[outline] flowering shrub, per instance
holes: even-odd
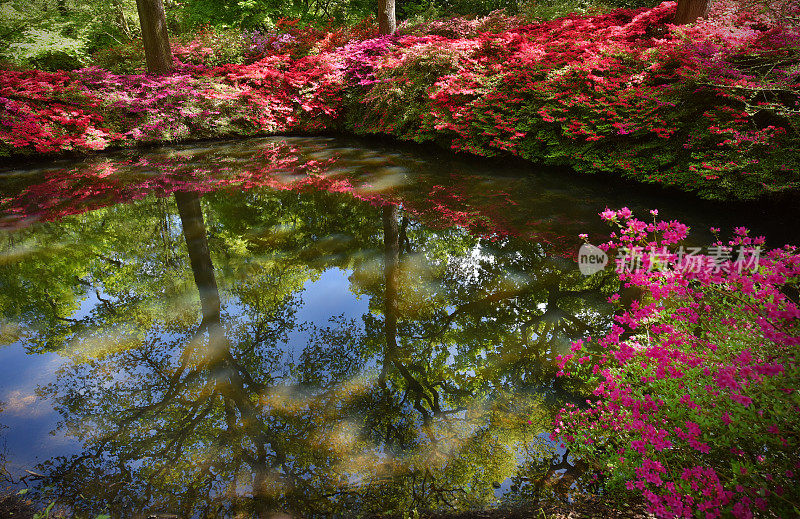
[[[98,67],[120,74],[125,74],[144,73],[145,69],[145,57],[143,43],[141,39],[136,39],[129,42],[112,46],[95,52],[91,60],[92,65]]]
[[[454,44],[441,36],[421,37],[407,36],[396,39],[390,51],[383,56],[373,73],[374,78],[365,94],[357,99],[359,106],[352,108],[350,125],[356,132],[375,133],[390,133],[403,139],[421,141],[433,139],[437,136],[422,124],[430,115],[430,89],[441,77],[459,73],[463,68],[463,61],[468,58],[469,52],[480,44],[471,40],[460,40]]]
[[[561,357],[562,375],[573,374],[590,381],[595,393],[584,408],[569,406],[561,410],[552,439],[560,436],[576,455],[589,462],[603,475],[607,486],[641,493],[657,517],[718,517],[725,513],[740,518],[757,516],[795,517],[800,509],[800,392],[800,326],[798,300],[800,281],[800,252],[790,246],[757,255],[764,238],[750,238],[746,229],[737,229],[737,236],[726,245],[717,242],[714,254],[683,254],[676,248],[689,233],[686,226],[677,222],[640,222],[625,208],[619,211],[606,210],[601,216],[619,228],[603,248],[609,251],[639,247],[658,252],[642,255],[641,268],[622,270],[620,276],[627,286],[641,288],[643,296],[618,314],[614,328],[602,339],[574,342],[571,354]]]
[[[755,198],[800,187],[798,153],[786,153],[800,146],[800,29],[790,23],[794,7],[776,11],[718,7],[716,16],[690,26],[670,26],[675,2],[665,2],[651,9],[619,10],[595,16],[571,16],[527,26],[495,15],[473,21],[438,21],[406,30],[407,34],[377,37],[371,19],[356,27],[313,27],[282,19],[273,32],[255,32],[242,36],[240,51],[227,39],[209,33],[176,47],[176,71],[173,77],[153,78],[76,70],[55,88],[83,92],[77,107],[95,122],[104,121],[111,134],[125,137],[93,139],[90,146],[58,138],[76,131],[65,119],[60,130],[42,105],[23,116],[6,116],[0,131],[0,153],[103,147],[112,144],[230,135],[333,130],[385,134],[408,140],[437,142],[457,150],[488,156],[510,154],[551,165],[566,165],[586,173],[615,172],[639,181],[670,185],[709,198]],[[14,72],[1,71],[5,99],[16,100]],[[28,132],[17,125],[40,124],[52,129],[28,140],[15,137]]]
[[[378,27],[374,18],[369,17],[354,25],[336,25],[332,19],[326,24],[319,25],[301,24],[299,20],[290,20],[284,19],[278,20],[274,28],[268,31],[252,31],[245,34],[247,42],[247,48],[245,52],[246,61],[251,63],[267,57],[282,54],[288,55],[296,59],[312,54],[317,54],[334,50],[352,41],[358,41],[376,37],[378,33]]]
[[[173,56],[180,62],[189,64],[213,66],[231,63],[242,63],[247,43],[246,38],[240,31],[208,28],[201,31],[190,39],[172,43]]]
[[[96,104],[83,85],[66,72],[14,71],[0,71],[0,141],[14,148],[30,148],[40,153],[74,149],[97,150],[107,147],[111,142],[123,139],[123,136],[107,128],[104,123],[104,118],[94,109]]]
[[[689,29],[666,26],[675,6],[666,2],[651,10],[636,12],[619,11],[595,17],[569,17],[482,39],[481,46],[458,72],[440,78],[430,92],[433,130],[450,135],[453,147],[488,156],[504,152],[553,164],[566,164],[585,172],[617,171],[641,181],[675,185],[710,198],[721,196],[747,198],[758,192],[796,189],[798,178],[787,170],[797,167],[797,159],[776,154],[797,142],[798,71],[784,67],[782,76],[764,77],[742,71],[741,56],[788,54],[797,56],[796,32],[769,29],[780,36],[777,41],[766,37],[768,31],[737,30],[708,22]],[[782,89],[788,96],[778,103],[772,89]],[[722,38],[735,33],[736,46]]]

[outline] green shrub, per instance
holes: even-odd
[[[89,60],[86,51],[85,41],[65,36],[57,32],[40,29],[33,29],[24,32],[21,41],[14,43],[7,48],[2,57],[19,66],[51,71],[56,70],[71,70],[85,66]]]

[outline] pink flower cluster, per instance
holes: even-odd
[[[642,494],[657,517],[691,517],[698,512],[713,518],[729,513],[740,519],[767,512],[790,517],[800,502],[800,401],[797,394],[800,387],[800,308],[797,301],[800,282],[800,252],[793,245],[767,252],[757,271],[695,272],[674,268],[679,258],[674,253],[666,260],[671,267],[619,273],[626,287],[641,294],[626,307],[621,307],[612,329],[602,338],[574,343],[571,354],[560,357],[561,375],[576,375],[590,382],[594,397],[582,408],[570,406],[563,408],[556,425],[571,449],[605,475],[606,482]],[[617,227],[610,241],[601,247],[606,250],[639,245],[673,248],[688,236],[688,227],[676,221],[638,221],[627,208],[604,211],[600,216]],[[730,246],[763,244],[763,238],[750,238],[746,229],[739,228]]]

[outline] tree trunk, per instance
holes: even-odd
[[[393,34],[396,29],[395,0],[378,0],[378,13],[379,31],[381,35]]]
[[[674,24],[679,25],[691,23],[705,16],[708,8],[708,0],[678,0],[676,15],[673,20]]]
[[[157,74],[166,74],[172,69],[173,61],[167,33],[165,15],[162,0],[137,0],[137,6],[141,27],[148,73]]]

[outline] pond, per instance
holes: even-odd
[[[708,205],[598,178],[583,178],[502,159],[468,159],[440,151],[350,139],[292,137],[135,150],[2,171],[0,207],[0,473],[17,488],[29,487],[42,503],[54,502],[84,516],[143,517],[156,512],[210,518],[279,512],[308,517],[347,517],[426,510],[463,510],[515,505],[550,492],[567,499],[577,486],[550,482],[568,466],[563,448],[549,440],[551,419],[564,402],[582,402],[587,392],[580,382],[556,377],[556,358],[572,341],[608,330],[615,311],[606,299],[620,287],[612,268],[591,276],[582,276],[575,261],[581,232],[599,244],[610,231],[596,215],[605,208],[631,207],[640,217],[657,206],[663,219],[678,219],[692,226],[699,245],[713,241],[706,229],[745,224],[785,242],[797,228],[738,208]]]

